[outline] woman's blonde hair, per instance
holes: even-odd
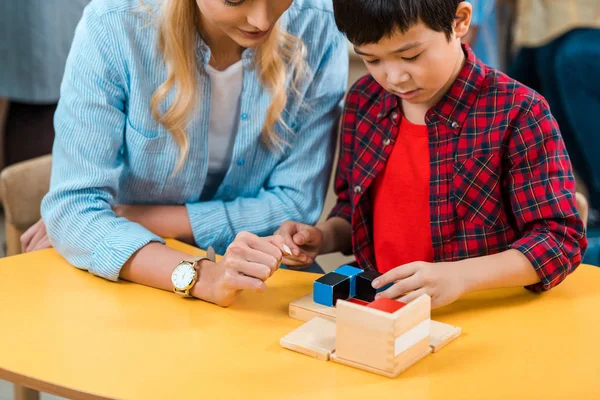
[[[153,95],[151,101],[152,114],[174,137],[180,148],[180,155],[176,171],[181,168],[189,150],[189,141],[186,130],[190,115],[195,106],[198,92],[197,79],[197,68],[196,37],[200,27],[200,12],[195,0],[164,0],[158,27],[158,42],[167,67],[167,78],[158,88]],[[279,122],[285,129],[289,129],[282,117],[290,93],[297,94],[300,81],[306,74],[306,47],[300,39],[286,32],[277,24],[273,29],[268,40],[256,50],[255,56],[261,84],[263,88],[271,93],[272,100],[267,112],[262,132],[262,139],[270,148],[282,150],[287,143],[276,134],[276,127]],[[174,88],[175,94],[167,109],[162,114],[159,109]],[[290,86],[286,85],[290,77]]]

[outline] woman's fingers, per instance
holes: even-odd
[[[40,229],[40,225],[44,222],[41,219],[40,220],[30,227],[26,232],[21,235],[20,240],[21,244],[21,248],[23,252],[27,252],[27,248],[28,248],[31,241],[36,234]]]

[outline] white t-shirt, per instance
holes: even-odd
[[[213,197],[227,172],[231,159],[240,116],[240,105],[243,77],[243,64],[241,60],[222,71],[218,71],[209,65],[206,66],[206,70],[211,80],[211,98],[208,146],[209,162],[207,179],[201,196],[201,200],[209,200]]]

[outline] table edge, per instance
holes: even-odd
[[[92,393],[86,392],[68,387],[59,385],[14,372],[0,367],[0,378],[16,385],[18,385],[45,393],[70,399],[95,400],[110,400],[111,398]]]

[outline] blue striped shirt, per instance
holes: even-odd
[[[290,100],[283,115],[292,133],[278,127],[279,135],[292,145],[283,152],[273,152],[261,141],[261,133],[270,97],[261,87],[253,60],[253,49],[246,49],[242,56],[244,67],[239,126],[234,145],[231,164],[213,199],[203,202],[199,201],[207,177],[210,80],[204,68],[210,58],[210,50],[198,38],[198,85],[200,98],[187,129],[190,142],[190,151],[183,168],[174,175],[179,148],[172,137],[151,115],[150,100],[156,88],[165,80],[166,70],[157,47],[155,27],[138,7],[138,0],[94,0],[86,9],[76,32],[61,88],[61,97],[55,117],[56,137],[53,152],[51,187],[42,204],[42,213],[52,245],[73,265],[110,280],[117,280],[122,266],[134,252],[152,241],[162,242],[161,238],[136,223],[117,217],[111,209],[116,204],[159,204],[186,205],[195,240],[198,246],[205,248],[211,245],[221,254],[240,231],[249,231],[259,235],[271,235],[284,220],[291,219],[313,224],[321,214],[335,148],[335,133],[341,103],[347,84],[348,64],[345,40],[335,27],[329,0],[296,0],[281,18],[284,29],[302,39],[308,48],[307,64],[313,76],[300,88],[301,96]]]

